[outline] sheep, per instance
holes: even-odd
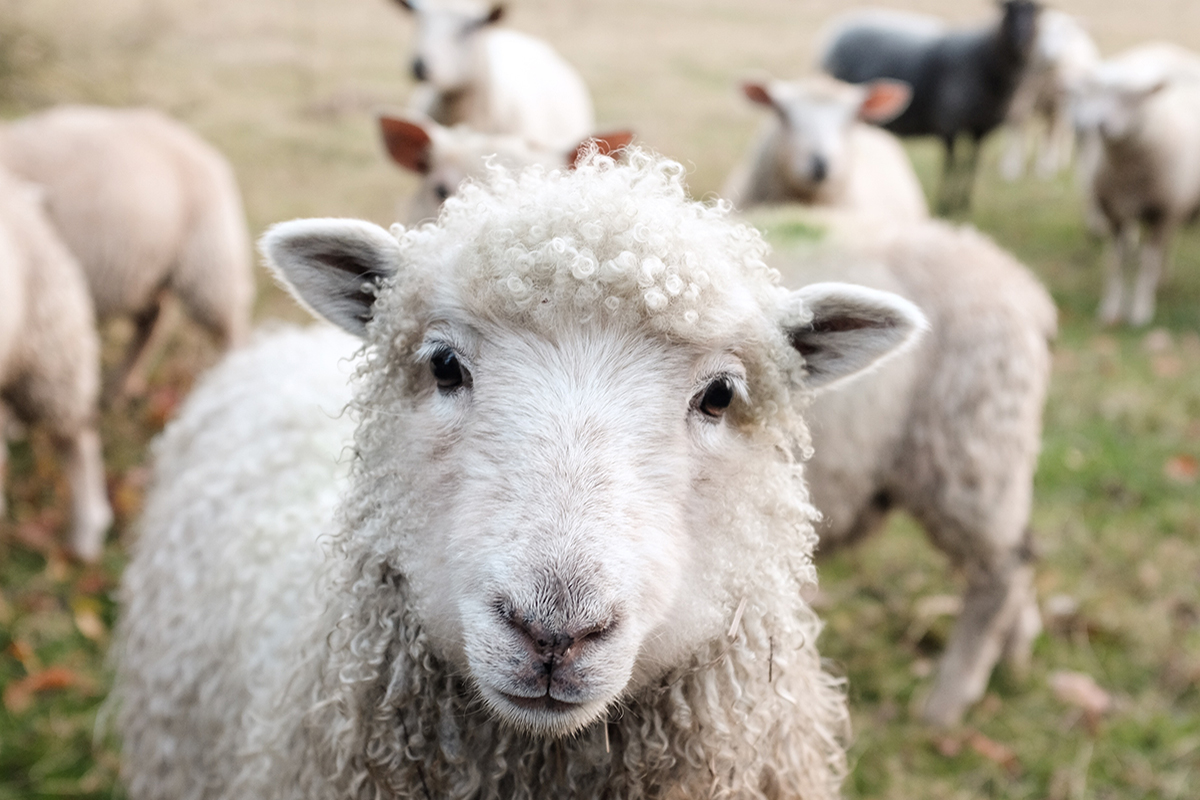
[[[899,24],[900,13],[859,12],[841,19],[829,36],[820,59],[821,68],[834,77],[857,84],[884,77],[905,81],[912,87],[913,97],[907,109],[883,127],[901,136],[936,135],[946,148],[938,204],[940,214],[968,207],[981,140],[1004,120],[1012,96],[1022,76],[1035,36],[1035,26],[1040,6],[1031,0],[1003,0],[1001,19],[980,29],[942,31],[924,16]],[[965,133],[970,139],[965,156],[956,151],[956,140]]]
[[[49,216],[60,237],[84,268],[98,321],[131,316],[136,327],[124,359],[104,394],[139,394],[144,388],[144,369],[165,293],[173,293],[187,312],[225,348],[238,344],[247,335],[253,292],[249,241],[237,184],[226,160],[184,126],[155,111],[61,105],[0,127],[0,161],[20,177],[44,187]]]
[[[1075,97],[1075,123],[1095,144],[1095,158],[1085,166],[1084,181],[1089,191],[1089,204],[1099,212],[1113,241],[1108,256],[1106,286],[1097,316],[1108,326],[1124,320],[1135,326],[1147,325],[1154,317],[1156,290],[1173,237],[1179,227],[1193,219],[1200,210],[1200,57],[1172,44],[1152,44],[1136,48],[1101,64],[1084,80]],[[1126,264],[1139,251],[1139,227],[1146,228],[1140,246],[1140,263],[1131,292],[1127,291]]]
[[[5,512],[3,481],[7,457],[6,434],[6,406],[25,424],[40,424],[48,430],[63,458],[71,492],[72,520],[67,549],[82,560],[93,561],[99,557],[112,516],[106,493],[100,440],[96,428],[96,409],[100,385],[99,347],[91,303],[81,269],[53,231],[42,209],[40,191],[0,169],[0,516]]]
[[[1075,138],[1069,106],[1071,96],[1084,77],[1099,63],[1100,57],[1096,44],[1083,26],[1071,15],[1052,9],[1045,9],[1038,15],[1036,36],[1025,73],[1013,95],[1005,122],[1007,145],[1001,161],[1001,174],[1010,181],[1016,180],[1024,173],[1031,130],[1037,116],[1046,123],[1037,143],[1037,173],[1045,178],[1057,174],[1070,162]]]
[[[877,81],[858,87],[822,76],[796,81],[745,82],[742,92],[753,102],[771,108],[775,113],[746,162],[733,171],[722,195],[740,207],[791,200],[907,219],[927,219],[928,210],[922,188],[900,143],[890,134],[860,121],[885,122],[903,111],[912,95],[907,85],[893,81]]]
[[[805,470],[813,503],[821,513],[819,555],[858,541],[880,527],[891,509],[907,510],[967,581],[962,609],[921,715],[937,727],[957,724],[968,707],[983,696],[991,671],[1003,652],[1019,671],[1027,665],[1033,640],[1041,628],[1032,579],[1031,502],[1050,367],[1049,342],[1056,332],[1056,310],[1046,291],[1024,267],[980,233],[937,221],[880,225],[879,220],[843,214],[814,218],[811,212],[785,208],[750,216],[769,232],[807,220],[812,230],[824,232],[814,244],[782,246],[769,260],[793,287],[817,280],[849,281],[897,293],[918,305],[931,323],[931,332],[916,347],[853,383],[818,396],[808,414],[814,453]]]
[[[484,174],[489,160],[511,169],[538,164],[548,167],[570,165],[588,149],[587,142],[594,142],[604,155],[619,150],[632,142],[633,134],[627,130],[596,134],[568,149],[537,149],[515,136],[479,133],[463,125],[448,128],[428,119],[384,114],[378,118],[386,150],[397,165],[421,176],[421,182],[409,205],[408,222],[414,224],[436,217],[443,202],[457,191],[459,185],[466,179]]]
[[[232,356],[199,386],[162,437],[139,540],[123,580],[116,687],[130,798],[417,797],[675,797],[832,798],[844,771],[845,698],[816,655],[818,620],[801,595],[814,581],[812,515],[799,462],[808,442],[801,410],[810,394],[911,344],[925,323],[912,303],[873,289],[825,283],[791,293],[778,285],[757,232],[726,218],[728,208],[687,201],[679,164],[634,149],[624,165],[593,153],[573,170],[496,171],[448,200],[437,223],[389,232],[357,220],[301,220],[274,226],[261,241],[267,259],[303,304],[363,340],[352,382],[336,366],[354,349],[322,331],[283,334]]]
[[[412,75],[421,84],[410,103],[410,109],[448,127],[462,123],[482,133],[517,135],[537,149],[555,150],[567,148],[586,138],[594,129],[594,114],[589,91],[577,71],[546,43],[523,33],[495,27],[505,13],[501,4],[486,6],[474,0],[395,1],[414,15],[417,29]]]

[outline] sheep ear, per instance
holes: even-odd
[[[419,123],[382,114],[379,118],[380,128],[386,149],[394,162],[404,168],[423,175],[430,171],[433,142],[430,133]]]
[[[813,389],[825,389],[848,377],[880,363],[887,358],[912,346],[929,326],[926,318],[914,304],[895,294],[850,284],[829,282],[812,284],[791,294],[788,305],[798,313],[811,315],[811,319],[802,324],[788,327],[786,331],[792,345],[805,359],[807,370],[806,387]]]
[[[634,137],[634,132],[625,130],[595,134],[582,141],[571,151],[567,155],[566,161],[568,166],[573,169],[587,156],[594,151],[600,155],[606,156],[611,155],[627,147],[632,141]]]
[[[382,228],[366,221],[343,219],[302,219],[273,225],[259,242],[260,249],[279,280],[299,302],[313,313],[360,337],[364,335],[379,285],[395,274],[400,262],[400,249],[395,237]]]
[[[498,3],[493,5],[485,19],[483,24],[488,25],[497,23],[502,19],[505,13],[505,5]]]
[[[884,124],[896,118],[908,108],[912,98],[912,87],[905,82],[893,80],[875,80],[866,85],[866,94],[859,108],[859,119],[876,124]]]
[[[777,107],[766,84],[760,82],[748,81],[742,84],[742,93],[752,102],[773,108]]]

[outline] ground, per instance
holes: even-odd
[[[957,582],[911,521],[898,517],[883,535],[822,565],[823,654],[848,679],[855,724],[848,798],[1191,798],[1200,790],[1200,349],[1200,236],[1183,236],[1151,330],[1104,330],[1095,323],[1102,246],[1087,237],[1071,178],[1005,184],[996,175],[997,142],[990,143],[969,220],[1020,256],[1048,284],[1062,315],[1035,499],[1039,594],[1049,622],[1025,677],[998,670],[985,698],[956,731],[924,730],[913,714],[949,628]],[[0,0],[0,115],[11,117],[61,101],[157,106],[186,121],[228,154],[240,177],[252,231],[297,216],[355,216],[387,224],[397,218],[414,181],[385,162],[373,124],[376,110],[402,107],[411,87],[406,68],[411,22],[389,0],[106,0]],[[146,397],[104,412],[102,430],[117,525],[101,565],[81,568],[60,556],[65,486],[46,441],[36,432],[13,444],[8,516],[0,527],[0,798],[115,797],[118,750],[105,725],[106,649],[114,619],[113,595],[145,484],[148,444],[214,354],[204,338],[181,323],[167,343]],[[736,80],[752,74],[799,75],[808,72],[819,27],[849,5],[823,0],[624,0],[513,0],[509,24],[547,38],[579,68],[595,94],[600,127],[632,126],[645,144],[684,162],[695,196],[710,197],[745,150],[761,115],[734,91]],[[1200,4],[1169,0],[1061,3],[1087,20],[1104,53],[1161,37],[1200,49]],[[924,0],[909,7],[969,22],[994,13],[985,1]],[[261,274],[257,318],[304,316]],[[939,154],[930,142],[909,147],[930,190]],[[110,365],[127,331],[117,324],[106,333]]]

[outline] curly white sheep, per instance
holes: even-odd
[[[416,22],[415,54],[412,61],[412,74],[420,84],[409,107],[446,126],[463,124],[483,133],[516,135],[537,148],[552,150],[571,147],[594,130],[594,115],[590,93],[579,73],[545,42],[526,34],[497,27],[504,14],[504,6],[471,0],[395,0],[413,14]]]
[[[241,342],[247,331],[254,290],[248,237],[240,196],[231,168],[221,155],[184,126],[155,111],[61,105],[0,127],[0,161],[17,175],[44,187],[49,215],[60,236],[84,268],[99,321],[128,316],[135,320],[135,333],[111,387],[135,393],[142,387],[144,362],[165,291],[175,294],[189,315],[225,347]]]
[[[55,235],[42,210],[40,191],[0,170],[0,514],[4,513],[3,476],[7,453],[5,434],[5,406],[12,410],[23,422],[45,426],[63,455],[72,495],[72,528],[68,548],[86,561],[98,558],[112,515],[107,499],[100,441],[95,425],[99,383],[99,346],[85,280],[78,264]]]
[[[908,510],[967,580],[963,606],[923,712],[927,721],[941,725],[956,724],[966,709],[983,695],[992,669],[1003,653],[1020,668],[1026,663],[1041,622],[1034,594],[1029,520],[1050,366],[1049,342],[1056,330],[1056,309],[1044,288],[1022,265],[978,232],[935,221],[889,226],[851,216],[827,215],[815,221],[811,212],[792,209],[752,217],[769,231],[800,220],[813,221],[827,233],[814,243],[783,248],[769,260],[792,286],[815,280],[844,280],[894,292],[914,302],[928,317],[932,330],[916,347],[845,387],[818,396],[808,415],[815,453],[805,470],[813,501],[824,517],[817,528],[822,552],[860,539],[879,527],[891,509]]]
[[[909,103],[912,91],[902,82],[881,80],[857,87],[822,75],[794,81],[746,82],[742,90],[752,102],[769,107],[774,113],[746,161],[732,172],[722,195],[742,209],[760,204],[793,201],[901,219],[925,219],[929,214],[923,190],[904,149],[895,136],[870,124],[883,124],[901,113]]]
[[[756,232],[686,198],[679,165],[634,151],[627,166],[595,155],[574,171],[500,173],[448,200],[438,223],[393,233],[359,221],[311,220],[279,224],[263,240],[264,253],[303,302],[365,341],[352,390],[337,364],[355,346],[327,330],[281,334],[233,355],[201,385],[163,436],[139,542],[124,579],[117,686],[127,782],[132,798],[410,797],[415,798],[679,797],[832,798],[844,771],[845,702],[837,682],[822,671],[815,644],[820,623],[801,595],[812,582],[813,517],[798,458],[809,438],[800,412],[811,393],[911,342],[925,322],[913,305],[888,293],[832,283],[789,293],[762,260],[766,249]]]

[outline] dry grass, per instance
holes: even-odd
[[[1150,334],[1097,331],[1090,318],[1098,295],[1097,246],[1085,238],[1070,182],[1001,184],[992,165],[981,183],[972,220],[1026,260],[1049,284],[1064,314],[1034,516],[1042,546],[1040,595],[1065,609],[1038,646],[1032,674],[1023,680],[1001,672],[962,730],[939,736],[923,730],[909,714],[949,626],[946,617],[921,615],[956,586],[910,523],[899,519],[883,537],[822,566],[829,628],[822,648],[849,677],[858,730],[849,796],[888,798],[1195,798],[1200,780],[1200,515],[1195,471],[1200,445],[1200,244],[1193,233],[1180,244],[1175,273],[1162,294],[1161,329]],[[414,182],[383,161],[373,124],[374,109],[401,105],[411,88],[404,67],[410,23],[388,0],[112,0],[0,0],[0,110],[9,117],[52,103],[73,101],[157,105],[192,125],[229,155],[239,174],[254,232],[277,220],[306,215],[359,216],[387,224]],[[760,118],[731,88],[739,77],[759,70],[783,76],[806,73],[819,27],[847,5],[822,0],[616,0],[514,0],[510,24],[548,38],[579,67],[594,91],[601,126],[630,125],[650,145],[690,165],[692,190],[700,197],[716,190],[747,144]],[[112,593],[123,562],[122,544],[113,542],[101,567],[80,569],[55,554],[64,488],[46,443],[35,436],[13,448],[10,518],[0,525],[0,797],[112,796],[117,756],[113,742],[92,732],[108,678],[102,658],[114,616]],[[150,397],[105,414],[103,430],[120,535],[126,539],[144,487],[146,445],[212,354],[205,342],[185,331],[174,336],[154,376]],[[1105,53],[1149,39],[1169,38],[1200,49],[1200,4],[1164,0],[1060,3],[1086,18]],[[1085,671],[1115,698],[1114,710],[1093,718],[1056,699],[1047,680],[1057,670]],[[965,21],[989,14],[990,3],[916,0],[907,6]],[[258,315],[301,318],[289,301],[263,279]],[[934,176],[936,149],[917,143],[911,150],[926,181]],[[110,333],[109,354],[119,347],[120,327]]]

